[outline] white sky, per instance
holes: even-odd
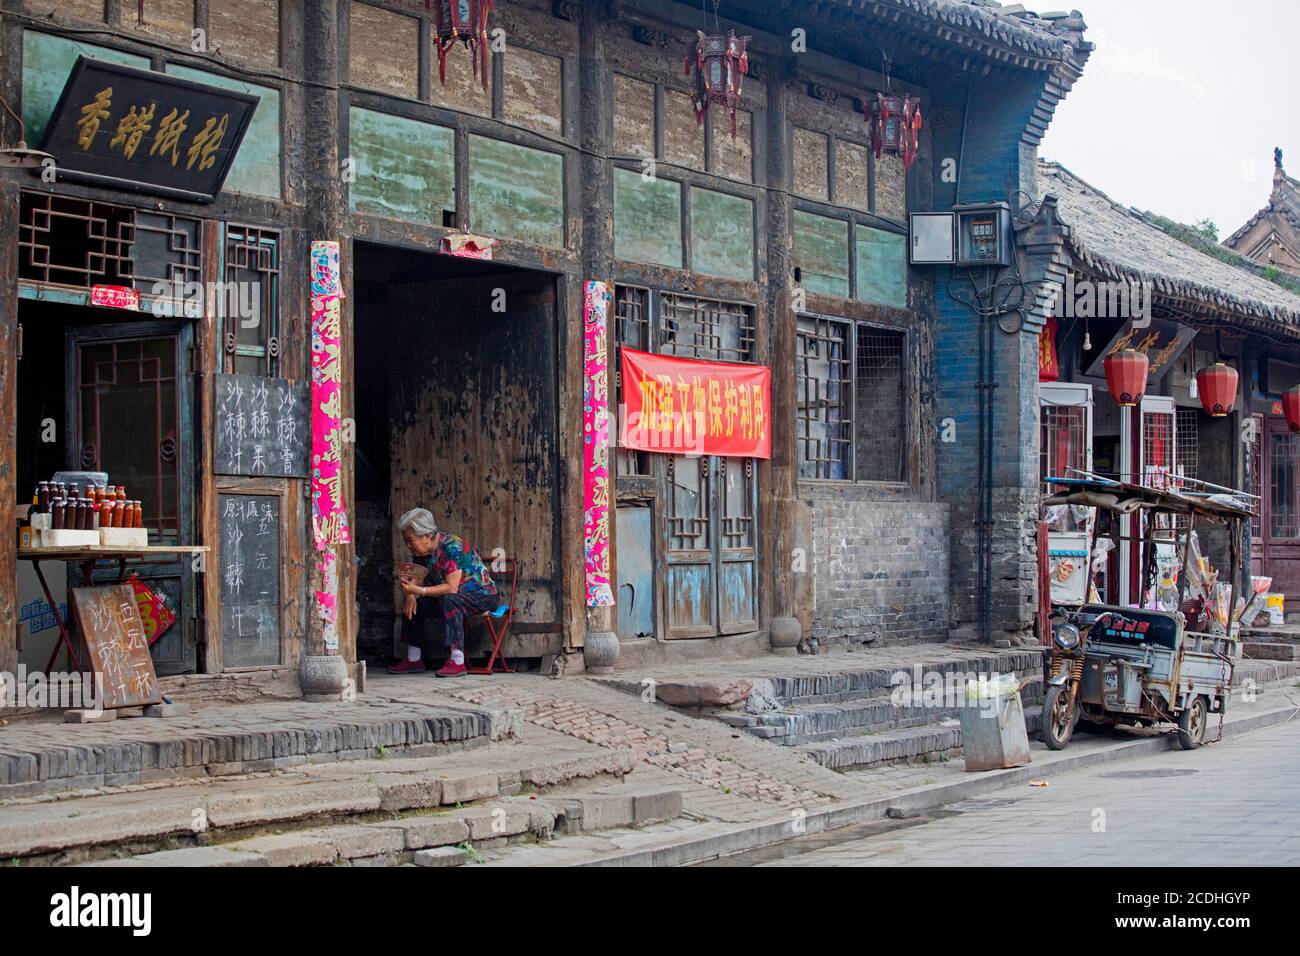
[[[1282,146],[1287,173],[1300,178],[1300,0],[1028,0],[1024,6],[1038,12],[1079,8],[1089,28],[1085,36],[1097,45],[1080,80],[1057,110],[1039,155],[1061,163],[1114,199],[1188,223],[1210,217],[1224,239],[1266,204],[1271,185],[1274,146]]]

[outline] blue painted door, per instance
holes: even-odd
[[[666,460],[665,557],[664,591],[665,635],[668,639],[701,638],[752,631],[758,628],[756,590],[756,472],[752,460],[736,458],[673,456]]]

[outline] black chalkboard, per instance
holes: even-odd
[[[219,474],[248,476],[307,477],[310,430],[308,414],[308,383],[291,383],[287,380],[240,374],[221,374],[216,376],[215,431],[215,471]]]
[[[228,667],[280,664],[280,500],[277,496],[221,494],[219,501],[220,561],[219,565],[224,664]]]

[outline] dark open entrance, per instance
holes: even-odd
[[[358,656],[375,665],[391,661],[399,622],[393,564],[408,558],[394,521],[412,507],[428,507],[441,527],[464,537],[489,565],[505,557],[519,562],[519,578],[511,656],[537,656],[558,648],[561,638],[557,413],[558,375],[556,276],[497,264],[360,243],[355,248],[356,492],[359,626]],[[479,635],[472,628],[468,651],[473,655]]]
[[[19,506],[30,504],[36,484],[61,472],[104,472],[110,484],[126,486],[129,497],[142,501],[143,521],[151,546],[193,543],[194,474],[193,395],[187,364],[194,337],[190,323],[182,320],[147,320],[147,315],[39,300],[19,302],[22,347],[17,374],[17,421],[15,435]],[[189,560],[166,558],[129,561],[128,570],[165,598],[178,620],[150,647],[156,669],[161,676],[199,670],[195,582]],[[20,662],[41,671],[52,660],[57,668],[69,666],[66,651],[53,654],[59,634],[29,563],[20,561],[18,587],[20,607]],[[53,597],[66,620],[67,588],[84,586],[79,565],[46,559],[41,564]],[[116,584],[121,570],[110,561],[95,567],[92,585]]]

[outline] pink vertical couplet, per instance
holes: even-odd
[[[338,587],[336,554],[331,550],[324,550],[319,553],[318,569],[322,577],[322,589],[315,592],[315,611],[322,623],[322,636],[326,650],[337,651],[339,642],[337,611],[337,599]]]
[[[584,545],[586,603],[588,607],[612,606],[614,602],[609,577],[609,509],[610,495],[607,344],[607,322],[610,293],[606,282],[586,281],[584,289],[584,367],[583,436]]]
[[[339,251],[338,242],[313,241],[311,249],[311,319],[312,375],[311,383],[312,489],[312,517],[315,540],[318,549],[351,541],[341,486],[341,370],[340,357],[342,292],[340,282]]]

